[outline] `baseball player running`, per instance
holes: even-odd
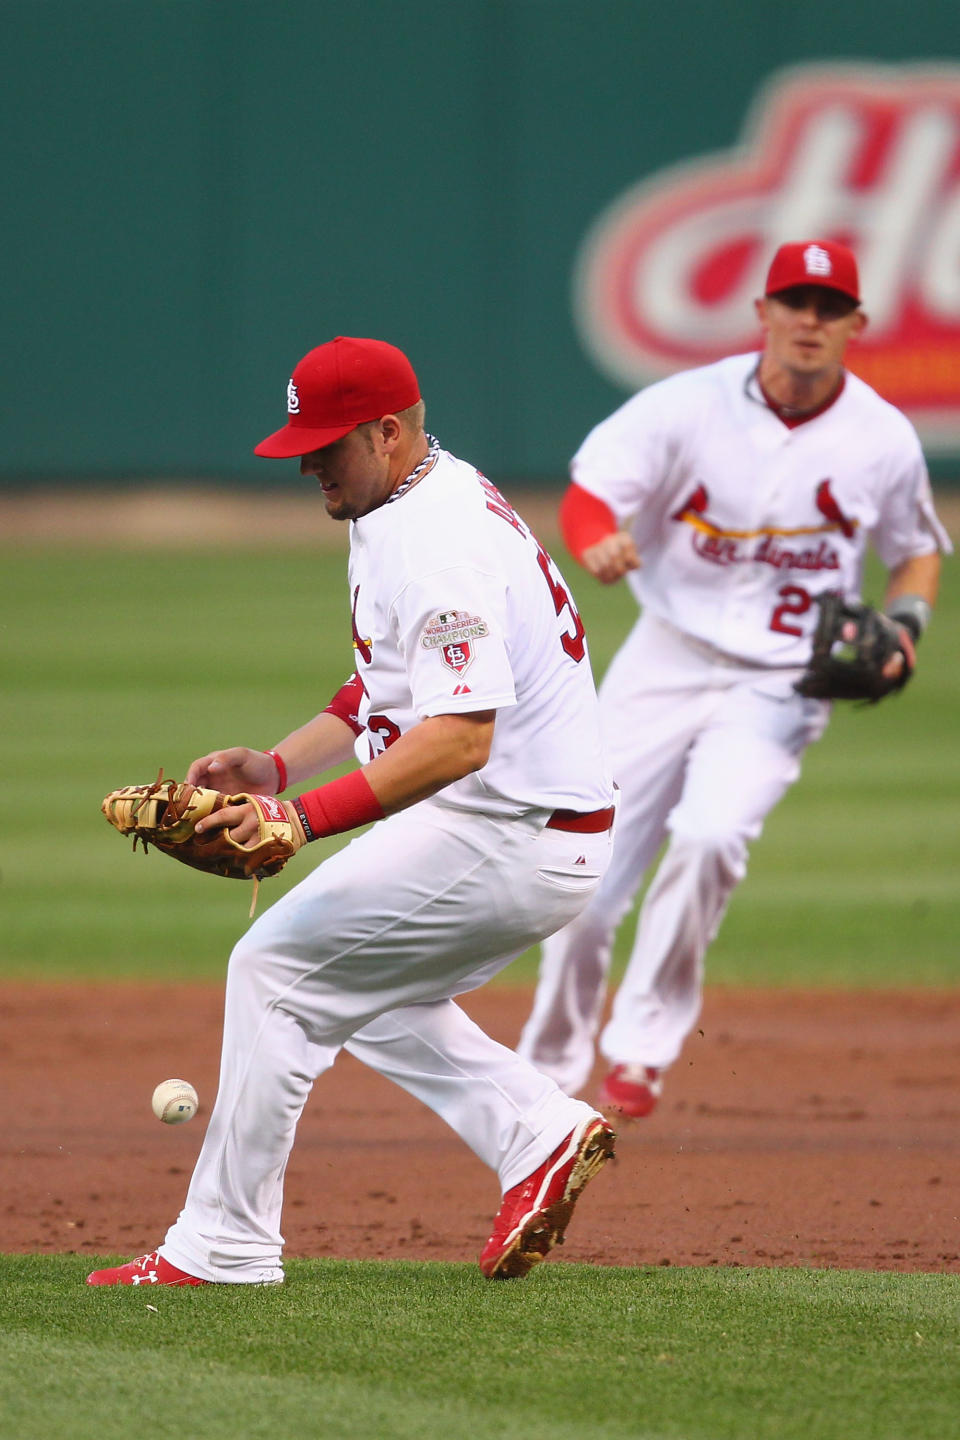
[[[281,1282],[282,1181],[300,1113],[314,1082],[343,1047],[430,1105],[499,1175],[504,1198],[479,1264],[488,1278],[521,1277],[561,1239],[580,1191],[613,1152],[613,1130],[601,1115],[479,1030],[453,998],[483,983],[524,949],[573,919],[594,894],[610,857],[614,791],[602,752],[598,706],[581,621],[559,571],[519,516],[487,480],[425,433],[418,380],[404,353],[379,340],[338,337],[302,358],[288,386],[288,422],[255,449],[266,457],[300,457],[300,473],[317,477],[329,515],[350,522],[349,588],[356,670],[327,708],[266,752],[240,747],[213,751],[192,762],[187,781],[229,793],[282,790],[358,754],[361,767],[282,804],[302,843],[372,824],[262,915],[235,947],[228,971],[219,1091],[182,1212],[156,1252],[88,1277],[91,1285]],[[254,807],[244,802],[211,815],[202,826],[226,825],[245,844],[257,831]]]
[[[598,1096],[601,1106],[633,1119],[650,1113],[700,1011],[704,958],[766,816],[798,776],[803,752],[824,730],[831,706],[794,691],[810,654],[818,597],[829,590],[857,597],[868,539],[889,571],[884,604],[901,629],[884,677],[903,680],[936,597],[940,551],[951,547],[934,511],[919,439],[905,417],[843,366],[845,349],[865,328],[855,256],[842,244],[812,241],[783,245],[772,258],[763,298],[755,302],[764,342],[760,354],[743,354],[657,382],[633,397],[589,434],[571,463],[572,481],[560,509],[563,534],[574,556],[604,585],[626,576],[643,612],[610,666],[600,692],[608,754],[622,794],[613,861],[595,897],[570,925],[544,943],[536,1001],[517,1049],[573,1095],[585,1086],[592,1068],[614,934],[665,838],[669,842],[642,906],[632,954],[599,1045],[609,1069]]]

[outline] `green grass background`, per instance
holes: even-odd
[[[219,978],[231,943],[247,924],[249,886],[200,875],[154,854],[134,854],[98,813],[101,797],[117,785],[150,781],[162,764],[166,774],[181,779],[191,758],[230,743],[269,746],[322,707],[353,666],[343,556],[293,548],[287,552],[105,551],[37,547],[2,553],[0,652],[5,769],[0,816],[0,975]],[[922,648],[917,677],[905,692],[873,708],[839,707],[824,739],[807,752],[803,776],[770,817],[709,957],[711,982],[846,986],[953,985],[959,977],[960,866],[958,707],[960,590],[956,564],[947,563],[941,604]],[[603,590],[568,562],[565,567],[585,619],[595,671],[601,675],[636,611],[624,587]],[[300,859],[262,888],[261,908],[296,882],[306,863]],[[527,956],[506,972],[505,982],[532,979],[535,957]],[[616,964],[621,966],[634,928],[629,920],[620,928]]]
[[[88,1290],[82,1284],[86,1264],[78,1257],[8,1257],[0,1262],[0,1422],[3,1435],[103,1440],[129,1436],[222,1437],[342,1437],[347,1440],[737,1440],[946,1440],[955,1435],[960,1404],[955,1277],[794,1270],[618,1269],[574,1265],[544,1266],[525,1283],[491,1285],[472,1266],[405,1262],[292,1261],[282,1289]]]
[[[543,1267],[521,1285],[489,1286],[472,1266],[293,1261],[283,1290],[89,1291],[81,1283],[90,1262],[77,1257],[0,1257],[0,1437],[228,1436],[570,1440],[584,1436],[627,1440],[939,1440],[960,1433],[958,1277],[788,1270]],[[88,550],[38,545],[0,548],[0,656],[5,772],[0,805],[0,1004],[3,978],[221,978],[232,941],[246,926],[250,890],[130,850],[98,814],[101,797],[114,786],[152,779],[158,767],[179,778],[194,755],[232,742],[268,746],[321,707],[352,667],[343,554],[291,550]],[[796,986],[954,986],[960,977],[957,702],[960,583],[948,563],[941,606],[922,648],[918,677],[904,694],[872,710],[842,709],[806,760],[804,777],[770,818],[709,959],[710,982]],[[629,595],[597,587],[566,561],[599,676],[632,619]],[[262,888],[261,907],[297,880],[298,861]],[[532,979],[533,955],[514,964],[500,983]],[[616,961],[622,965],[632,926],[622,927]]]

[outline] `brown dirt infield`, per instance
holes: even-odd
[[[558,1259],[614,1265],[772,1265],[960,1273],[960,992],[836,993],[709,989],[701,1024],[669,1078],[663,1101],[653,1118],[622,1129],[616,1165],[607,1167],[584,1196]],[[154,1247],[179,1209],[216,1087],[221,1011],[220,987],[5,984],[0,989],[0,1047],[6,1072],[0,1199],[4,1251],[134,1255]],[[485,1239],[499,1198],[495,1178],[435,1116],[346,1055],[314,1087],[286,1178],[286,1255],[472,1261]],[[504,988],[468,995],[464,1006],[496,1038],[512,1044],[529,1007],[530,992]],[[187,1127],[167,1128],[153,1118],[149,1102],[154,1084],[172,1074],[190,1077],[201,1093],[201,1115]]]

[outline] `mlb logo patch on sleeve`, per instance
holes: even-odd
[[[474,645],[477,640],[489,634],[488,626],[481,617],[457,610],[449,612],[440,612],[428,621],[420,637],[420,642],[423,647],[437,652],[442,663],[460,677],[474,659]]]

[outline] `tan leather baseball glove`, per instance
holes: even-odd
[[[278,874],[298,847],[298,836],[282,802],[270,796],[251,794],[224,795],[220,792],[162,778],[162,771],[153,784],[124,786],[107,794],[100,808],[107,819],[122,835],[132,835],[134,851],[140,843],[145,853],[151,846],[194,868],[228,878],[259,879]],[[236,842],[225,827],[196,835],[196,822],[224,807],[252,803],[259,819],[259,837],[244,846]]]

